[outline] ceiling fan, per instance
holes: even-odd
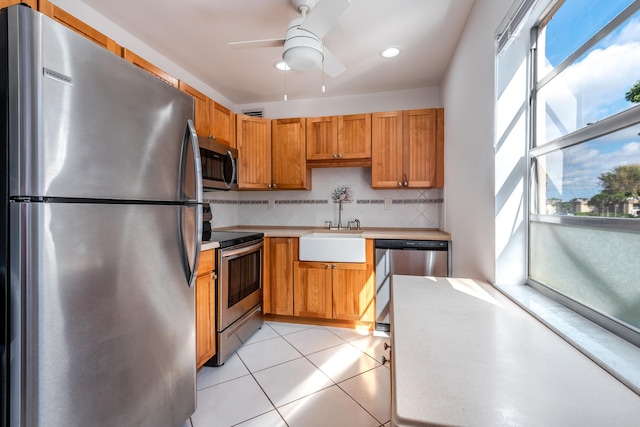
[[[308,71],[319,68],[321,63],[325,72],[333,78],[345,71],[345,67],[322,43],[323,38],[350,4],[350,0],[291,0],[292,7],[302,15],[289,23],[285,38],[258,40],[228,43],[233,48],[248,48],[283,47],[283,59],[290,68],[297,71]]]

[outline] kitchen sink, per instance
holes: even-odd
[[[300,237],[299,242],[299,257],[301,261],[343,262],[365,262],[366,257],[365,248],[365,240],[362,236],[362,232],[336,231],[329,231],[325,232],[314,232]]]

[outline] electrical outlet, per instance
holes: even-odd
[[[384,199],[384,210],[392,210],[392,199]]]
[[[268,210],[275,210],[275,200],[268,200]]]

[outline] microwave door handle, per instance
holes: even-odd
[[[230,189],[233,184],[236,180],[236,172],[237,174],[236,165],[236,160],[233,156],[232,152],[228,149],[227,154],[227,155],[231,161],[232,169],[232,174],[230,182],[226,183],[225,183],[228,189],[229,188]]]
[[[193,261],[189,263],[189,252],[186,248],[185,236],[182,237],[181,248],[186,265],[187,271],[187,282],[189,287],[193,287],[197,274],[197,268],[199,263],[202,234],[202,190],[202,172],[199,149],[198,139],[193,122],[189,119],[187,123],[183,145],[183,151],[185,154],[183,157],[183,171],[187,171],[186,164],[189,154],[187,149],[191,146],[194,166],[193,168],[195,188],[195,200],[190,200],[180,216],[182,223],[181,228],[184,232],[184,217],[190,208],[196,208],[194,229],[193,230],[194,234],[191,239],[194,243],[192,254],[193,254]],[[186,179],[184,172],[181,176],[182,181]]]

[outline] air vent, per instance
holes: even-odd
[[[245,110],[241,112],[241,114],[254,117],[263,117],[263,109],[255,109],[253,110]]]

